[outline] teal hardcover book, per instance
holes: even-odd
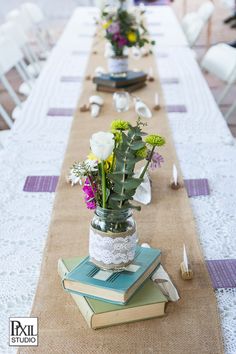
[[[134,261],[121,272],[103,271],[93,264],[87,257],[73,269],[73,270],[66,274],[62,282],[64,289],[70,292],[75,293],[89,297],[99,299],[110,302],[120,304],[125,304],[135,292],[153,272],[160,262],[160,257],[161,253],[159,249],[138,247],[137,249]]]
[[[106,86],[116,88],[124,88],[137,83],[144,82],[147,78],[147,74],[141,71],[140,72],[132,71],[128,71],[126,77],[124,78],[115,78],[111,77],[109,73],[107,74],[102,74],[99,76],[94,78],[92,81],[98,85]]]

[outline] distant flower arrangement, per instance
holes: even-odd
[[[146,124],[142,123],[139,117],[134,127],[129,122],[122,120],[114,120],[111,125],[111,132],[98,132],[92,135],[90,141],[91,152],[85,161],[74,163],[70,171],[69,180],[72,185],[79,183],[83,186],[83,191],[85,194],[85,201],[88,209],[94,209],[99,206],[105,209],[110,209],[141,208],[130,204],[138,186],[143,182],[144,176],[149,166],[153,169],[160,167],[163,160],[162,156],[156,151],[157,147],[165,145],[165,139],[158,135],[148,135],[141,130]],[[135,165],[142,160],[146,161],[141,173],[138,177],[135,173]]]
[[[147,44],[155,45],[155,41],[150,41],[147,35],[148,33],[143,21],[143,17],[144,11],[134,12],[133,13],[123,8],[123,1],[120,1],[120,7],[118,8],[105,7],[102,13],[102,26],[105,31],[105,38],[110,42],[115,56],[120,57],[124,56],[124,51],[125,47],[133,47],[140,48]]]

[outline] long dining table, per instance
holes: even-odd
[[[15,122],[6,146],[0,155],[0,216],[0,258],[1,262],[0,277],[1,286],[0,291],[0,353],[12,353],[17,349],[8,347],[8,337],[9,317],[20,317],[29,316],[38,280],[43,251],[48,230],[55,193],[38,193],[22,191],[27,176],[58,176],[62,165],[74,111],[80,94],[89,54],[96,30],[95,18],[99,15],[97,8],[92,7],[76,8],[52,52],[24,106],[21,117]],[[236,240],[234,236],[236,231],[236,149],[235,142],[201,72],[199,65],[187,43],[178,20],[169,6],[147,8],[147,22],[150,35],[156,42],[154,53],[158,65],[159,75],[163,79],[162,88],[167,105],[182,105],[186,107],[185,112],[169,112],[168,117],[176,150],[184,178],[207,178],[210,186],[210,195],[197,197],[190,199],[205,260],[230,259],[236,258]],[[219,307],[226,354],[236,354],[236,290],[232,288],[220,288],[215,291]]]

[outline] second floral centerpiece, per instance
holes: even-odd
[[[143,11],[136,12],[132,12],[124,8],[122,0],[120,4],[119,8],[105,7],[102,13],[102,25],[105,31],[105,37],[108,41],[110,46],[108,49],[108,67],[109,73],[113,76],[125,76],[128,69],[128,60],[127,49],[132,47],[137,51],[145,45],[148,44],[154,45],[155,41],[148,40],[148,33],[143,20]]]
[[[91,151],[85,161],[81,162],[76,162],[72,167],[70,171],[69,179],[72,184],[80,183],[83,187],[85,195],[85,200],[88,209],[94,209],[95,211],[90,228],[89,251],[91,261],[102,269],[121,270],[134,260],[137,241],[137,237],[136,224],[132,216],[132,209],[136,209],[141,210],[140,206],[134,205],[132,201],[136,191],[142,182],[149,166],[155,166],[159,155],[155,149],[165,144],[164,138],[158,135],[147,135],[143,130],[144,125],[139,117],[134,127],[129,122],[121,120],[112,121],[111,132],[98,132],[92,135],[90,141]],[[142,161],[146,162],[138,176],[135,170],[136,164]]]

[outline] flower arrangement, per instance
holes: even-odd
[[[136,125],[132,126],[128,121],[120,120],[114,120],[111,125],[111,132],[98,132],[92,135],[90,141],[91,151],[86,160],[82,162],[75,162],[70,171],[69,180],[72,185],[78,183],[83,184],[83,191],[85,194],[85,201],[88,209],[95,209],[98,205],[104,209],[118,210],[120,209],[135,208],[141,210],[140,206],[134,206],[131,202],[137,189],[142,182],[145,174],[148,168],[154,169],[161,166],[163,159],[156,150],[165,144],[165,140],[162,136],[153,134],[148,136],[142,129],[146,124],[141,121],[138,117]],[[142,171],[139,175],[135,174],[135,165],[141,161],[145,161]]]
[[[102,26],[105,31],[105,37],[110,43],[112,47],[115,57],[120,57],[124,56],[124,51],[125,47],[135,47],[140,48],[147,44],[155,45],[155,41],[150,41],[147,37],[147,30],[143,22],[142,16],[144,12],[142,10],[140,14],[130,12],[123,7],[123,1],[120,1],[120,7],[117,9],[111,11],[109,7],[104,9],[102,13]]]

